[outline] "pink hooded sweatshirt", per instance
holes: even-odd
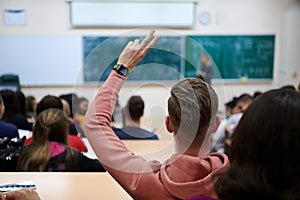
[[[140,156],[136,155],[129,150],[125,145],[115,134],[110,126],[112,114],[120,90],[126,79],[113,70],[107,80],[101,87],[86,114],[83,126],[83,130],[98,158],[104,167],[119,184],[135,199],[183,199],[198,195],[213,197],[217,197],[214,190],[214,184],[213,175],[224,172],[229,166],[229,161],[225,154],[219,153],[210,154],[206,157],[202,158],[185,155],[173,154],[169,159],[162,163],[154,160],[149,161]]]

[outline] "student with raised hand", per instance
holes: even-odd
[[[158,36],[153,37],[155,31],[151,31],[141,43],[139,40],[130,41],[121,53],[116,66],[98,92],[93,102],[90,106],[86,114],[83,126],[84,131],[96,154],[104,167],[121,186],[135,199],[182,199],[190,197],[194,195],[201,195],[215,197],[214,183],[213,177],[215,173],[221,173],[229,167],[229,163],[226,155],[219,153],[209,154],[210,140],[210,133],[217,128],[219,121],[216,116],[217,108],[217,96],[211,87],[203,81],[197,78],[185,79],[174,85],[171,91],[171,96],[168,101],[168,105],[169,115],[166,119],[166,125],[168,130],[173,134],[176,145],[177,152],[163,163],[154,160],[148,161],[141,156],[134,155],[115,134],[111,127],[111,118],[114,106],[118,98],[118,94],[127,78],[127,73],[133,70],[138,63],[158,40]]]
[[[300,148],[300,93],[292,89],[276,89],[264,93],[255,99],[244,114],[235,130],[229,152],[229,156],[231,164],[230,169],[221,176],[216,183],[216,190],[220,199],[225,200],[246,200],[261,199],[284,200],[295,200],[300,198],[300,164],[299,160]]]
[[[62,110],[51,108],[45,110],[38,115],[33,131],[33,139],[31,144],[24,146],[20,153],[17,170],[20,171],[48,171],[50,172],[55,171],[64,172],[81,171],[88,172],[93,171],[97,172],[101,171],[105,171],[99,161],[94,159],[90,159],[78,151],[71,148],[68,144],[68,128],[67,117]]]

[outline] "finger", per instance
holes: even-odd
[[[139,39],[135,39],[134,41],[134,45],[139,45],[140,41]]]
[[[6,200],[6,195],[4,193],[3,195],[1,191],[0,196],[0,200]]]
[[[158,35],[154,37],[151,41],[146,47],[147,48],[151,48],[155,45],[158,40],[159,40],[160,36],[158,36]]]
[[[124,49],[126,49],[133,45],[133,42],[131,41],[129,41]]]
[[[159,40],[160,36],[155,36],[148,45],[144,48],[143,53],[143,54],[147,54],[150,49],[155,45],[158,40]]]
[[[132,46],[133,49],[140,49],[141,47],[139,43],[140,43],[140,40],[139,39],[135,39]]]
[[[141,43],[141,45],[140,43],[141,47],[144,47],[150,40],[153,36],[155,32],[154,30],[151,30]]]

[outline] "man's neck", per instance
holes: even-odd
[[[201,158],[205,157],[209,154],[210,150],[210,142],[209,137],[207,134],[205,138],[203,142],[202,142],[201,146],[197,146],[192,144],[188,147],[181,145],[179,141],[176,141],[176,136],[175,139],[175,144],[176,152],[179,154],[188,155],[196,157],[200,157]]]
[[[140,120],[126,120],[124,126],[133,126],[140,127]]]

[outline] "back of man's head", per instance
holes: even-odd
[[[51,95],[47,95],[45,96],[44,96],[42,100],[37,104],[36,112],[36,116],[37,116],[42,112],[45,110],[49,109],[50,108],[57,108],[63,110],[63,105],[61,99],[59,97]]]
[[[131,96],[129,100],[128,101],[127,105],[128,111],[130,116],[133,121],[138,120],[143,116],[144,110],[144,102],[141,96]]]
[[[201,80],[196,78],[187,78],[174,85],[171,89],[171,95],[168,101],[168,107],[169,117],[173,127],[173,131],[177,134],[182,134],[181,138],[189,142],[195,138],[196,136],[202,140],[204,140],[209,127],[213,124],[217,112],[218,104],[218,98],[215,92],[208,84]]]

